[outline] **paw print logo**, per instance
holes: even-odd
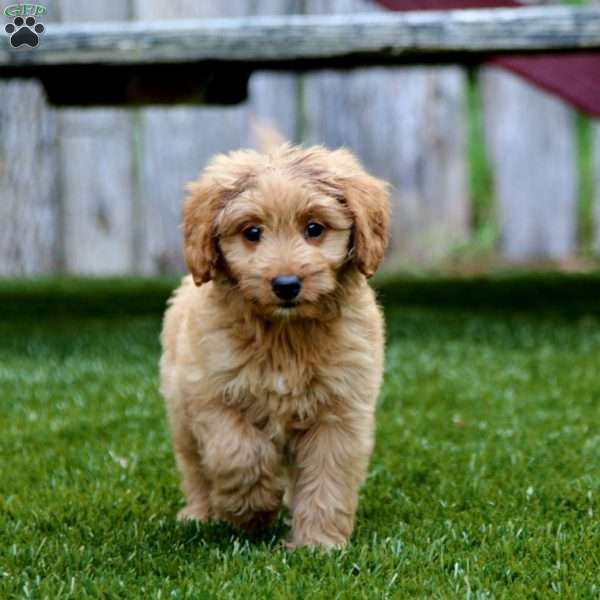
[[[24,21],[23,17],[18,16],[13,19],[13,23],[10,23],[5,26],[6,33],[11,36],[10,41],[11,45],[15,48],[25,45],[32,47],[36,47],[39,42],[39,35],[45,31],[44,25],[40,23],[36,23],[36,19],[31,16],[27,17]]]

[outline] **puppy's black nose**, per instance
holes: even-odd
[[[293,275],[286,275],[282,276],[278,276],[272,279],[272,287],[273,291],[277,297],[283,300],[288,301],[292,300],[297,297],[301,289],[301,283],[297,276]]]

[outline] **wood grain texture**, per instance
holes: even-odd
[[[232,107],[203,107],[149,108],[141,111],[141,150],[140,185],[144,218],[143,250],[140,255],[142,271],[146,273],[180,272],[184,270],[180,225],[184,184],[198,177],[201,170],[214,155],[252,144],[251,118],[258,116],[271,122],[285,134],[293,134],[296,128],[297,112],[296,75],[256,73],[250,81],[250,98],[246,104]],[[224,16],[230,17],[290,9],[294,6],[288,2],[276,2],[272,0],[237,0],[231,3],[199,2],[192,0],[179,0],[175,4],[169,0],[136,0],[134,5],[136,18],[190,18]]]
[[[57,137],[57,120],[55,112],[47,107],[42,88],[35,82],[10,82],[0,84],[0,275],[33,275],[53,272],[59,267],[60,258],[58,184]]]
[[[595,229],[594,242],[594,247],[597,253],[600,254],[600,122],[595,120],[593,127],[593,157],[594,187],[594,202],[593,209]]]
[[[240,146],[246,135],[247,114],[244,106],[229,108],[208,108],[203,109],[181,108],[156,108],[143,110],[141,117],[141,134],[142,156],[141,179],[142,205],[144,224],[143,250],[141,254],[141,269],[145,273],[183,272],[182,245],[180,227],[182,202],[185,183],[198,177],[201,170],[215,153],[228,151]]]
[[[428,263],[444,257],[456,243],[465,241],[468,235],[469,216],[468,195],[466,186],[464,93],[465,79],[463,71],[455,67],[426,67],[358,69],[349,73],[328,71],[320,74],[310,74],[305,77],[305,129],[307,140],[313,143],[324,143],[330,147],[346,146],[356,153],[368,170],[392,183],[392,241],[388,256],[388,266],[415,262]],[[307,6],[320,12],[333,9],[348,12],[369,8],[368,2],[339,0],[333,3],[322,0],[311,0]]]
[[[68,24],[48,26],[42,44],[33,52],[18,52],[10,48],[7,36],[0,37],[0,65],[3,77],[17,72],[19,66],[84,64],[91,65],[124,65],[168,63],[198,63],[204,61],[238,61],[249,64],[266,63],[276,65],[292,61],[352,58],[359,64],[365,61],[443,59],[445,55],[534,50],[600,48],[600,7],[532,7],[509,9],[322,15],[263,16],[205,20],[192,18],[194,11],[204,17],[218,8],[230,13],[242,0],[232,3],[179,2],[166,8],[164,14],[173,16],[176,7],[187,6],[182,19],[170,21]],[[135,14],[144,20],[163,13],[146,5],[144,0],[135,0]],[[325,62],[318,66],[331,66]]]
[[[300,78],[294,73],[259,71],[251,75],[248,87],[248,101],[247,105],[248,119],[245,145],[256,146],[257,142],[254,129],[257,120],[273,127],[286,139],[293,142],[299,142],[301,118],[300,111]],[[249,2],[248,10],[250,14],[266,16],[297,14],[303,12],[305,0],[253,0]]]
[[[594,224],[594,234],[592,244],[596,254],[600,255],[600,120],[597,119],[592,122],[592,161],[594,193],[593,202],[592,213]],[[590,4],[600,8],[600,0],[591,0]]]
[[[0,81],[0,276],[15,275],[33,275],[51,273],[59,267],[61,260],[59,225],[60,221],[57,112],[47,105],[43,89],[37,81],[10,81]],[[44,18],[44,24],[57,18],[56,0],[49,0],[43,4],[50,10],[48,16]],[[2,45],[9,40],[2,30],[0,36]],[[3,18],[2,29],[8,20]]]
[[[131,132],[129,114],[123,110],[93,108],[88,110],[67,109],[60,112],[61,179],[62,183],[64,267],[67,272],[82,274],[120,274],[134,271],[133,222],[133,205]],[[123,20],[129,17],[127,2],[104,3],[82,2],[74,0],[60,0],[61,18],[69,22],[99,20]]]
[[[89,274],[122,274],[135,271],[133,256],[133,207],[131,169],[130,125],[128,115],[123,111],[112,109],[93,109],[87,112],[70,108],[61,115],[61,158],[63,210],[64,268],[68,273]]]
[[[493,172],[502,252],[508,258],[516,261],[540,258],[558,259],[568,257],[576,249],[576,210],[577,184],[574,112],[562,101],[541,91],[513,75],[494,68],[486,68],[482,75],[486,143]]]
[[[287,140],[294,142],[300,141],[300,133],[301,122],[299,102],[301,92],[299,75],[267,71],[265,72],[257,72],[252,75],[249,82],[249,99],[247,105],[249,119],[246,145],[255,147],[257,142],[254,132],[254,123],[259,122],[270,124]]]

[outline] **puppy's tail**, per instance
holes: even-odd
[[[278,131],[272,123],[268,121],[255,116],[251,116],[250,121],[254,144],[259,151],[267,153],[272,152],[286,143],[286,141],[282,134]]]

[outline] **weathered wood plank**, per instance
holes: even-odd
[[[7,36],[0,38],[0,64],[3,76],[17,75],[19,68],[56,65],[128,65],[190,63],[210,61],[235,61],[247,64],[267,63],[274,66],[292,61],[353,58],[350,63],[357,65],[364,61],[440,59],[449,54],[474,54],[522,51],[538,51],[600,48],[600,7],[559,7],[507,9],[325,15],[297,15],[200,20],[187,17],[183,20],[127,23],[97,23],[49,25],[40,46],[33,52],[17,52],[10,48]]]
[[[592,152],[593,186],[594,193],[592,211],[594,225],[594,234],[592,244],[596,254],[600,255],[600,119],[592,121]],[[600,8],[600,0],[591,0],[590,4]]]
[[[256,146],[255,123],[259,120],[271,125],[286,139],[293,142],[299,142],[301,121],[300,108],[300,77],[295,73],[260,71],[252,74],[249,81],[248,92],[248,127],[246,145],[251,146]],[[266,16],[299,14],[304,12],[305,0],[253,0],[249,5],[249,14]]]
[[[151,108],[141,111],[141,189],[145,225],[141,267],[145,273],[177,272],[184,270],[179,223],[184,184],[197,177],[200,171],[213,155],[251,144],[251,116],[259,116],[272,122],[285,134],[295,132],[296,112],[296,77],[281,73],[274,74],[258,73],[251,78],[249,103],[235,107],[171,108]],[[180,0],[176,3],[164,0],[135,0],[135,15],[141,18],[202,17],[245,15],[255,12],[277,12],[289,8],[291,3],[271,0],[241,0],[225,3]]]
[[[369,170],[392,183],[392,239],[388,255],[388,266],[414,262],[427,263],[442,258],[458,242],[464,241],[468,234],[469,212],[466,184],[464,95],[465,91],[465,75],[458,67],[424,68],[359,68],[349,73],[328,71],[305,76],[305,128],[308,141],[333,147],[346,146],[356,153]],[[370,5],[361,0],[338,0],[333,3],[322,0],[310,0],[309,9],[321,12],[331,10],[350,12],[367,9]]]
[[[59,265],[60,259],[59,236],[59,225],[57,139],[57,121],[55,112],[47,107],[42,89],[37,82],[0,82],[0,275],[31,275],[53,272]]]
[[[116,274],[132,272],[134,268],[133,253],[133,191],[131,177],[131,138],[129,118],[126,112],[113,109],[94,109],[88,112],[70,109],[61,114],[61,150],[63,222],[64,267],[67,272],[83,274]]]
[[[196,178],[201,168],[214,153],[231,149],[236,143],[245,125],[245,110],[243,106],[227,108],[147,108],[140,112],[141,166],[141,189],[144,224],[143,249],[140,255],[142,272],[149,274],[172,272],[182,272],[184,268],[180,227],[183,189],[186,182]],[[199,2],[192,0],[180,0],[176,3],[166,0],[134,0],[134,16],[139,19],[171,19],[184,16],[191,18],[208,18],[226,14],[244,14],[239,0],[233,3]]]
[[[81,0],[56,0],[60,24],[64,27],[77,26],[83,23],[94,23],[98,24],[110,22],[125,22],[130,18],[128,2],[81,2]]]
[[[536,88],[513,75],[494,68],[486,68],[482,74],[486,144],[494,176],[494,184],[501,237],[501,251],[507,258],[517,261],[540,258],[559,259],[567,257],[576,250],[576,214],[577,182],[574,113],[564,102]]]
[[[61,260],[59,228],[60,210],[58,190],[59,177],[57,132],[58,128],[56,111],[47,105],[43,89],[37,81],[0,81],[0,276],[32,275],[50,273],[59,267]],[[56,0],[47,0],[45,4],[51,13],[44,19],[44,23],[56,18]],[[0,37],[9,40],[2,30]]]
[[[256,72],[251,77],[249,83],[249,97],[247,105],[250,120],[246,140],[243,145],[256,146],[257,141],[253,129],[253,123],[260,121],[272,125],[286,140],[294,142],[300,141],[301,118],[299,113],[300,85],[298,75],[276,72]]]
[[[600,121],[596,121],[593,126],[593,137],[594,183],[594,213],[595,233],[594,246],[597,253],[600,254]]]
[[[202,110],[182,107],[144,109],[141,118],[142,161],[141,184],[145,228],[141,268],[146,274],[183,271],[181,232],[179,228],[184,184],[197,177],[201,169],[215,153],[227,151],[240,146],[241,140],[245,137],[247,114],[244,105],[227,109],[215,107]]]
[[[64,267],[67,272],[83,274],[117,274],[131,272],[133,268],[133,197],[131,156],[132,152],[129,114],[124,110],[96,109],[85,110],[67,109],[60,112],[61,186],[63,209],[63,231]],[[82,21],[127,19],[129,15],[127,3],[83,3],[76,0],[60,0],[61,19],[69,22]]]

